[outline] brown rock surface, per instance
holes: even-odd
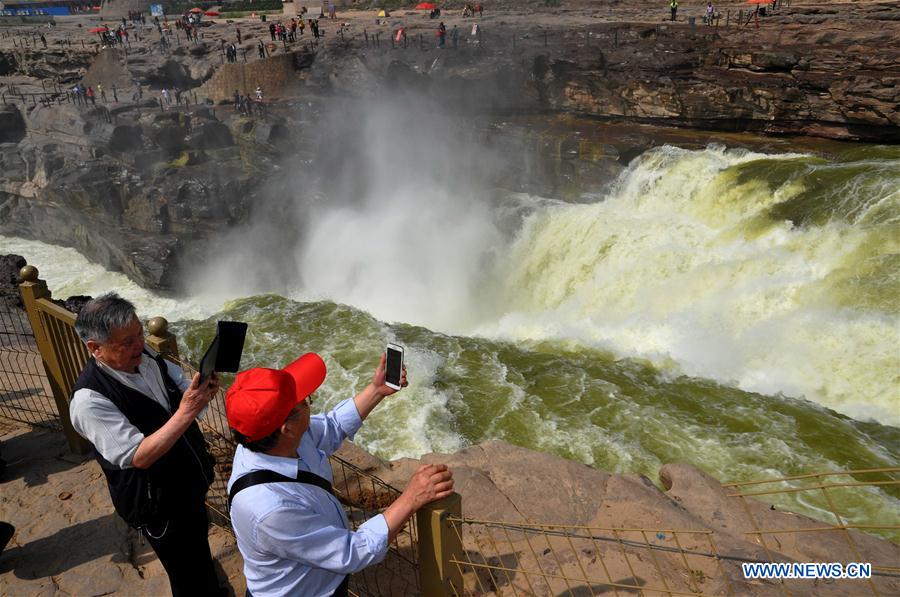
[[[465,547],[479,547],[469,554],[470,561],[538,570],[578,578],[588,578],[644,587],[662,587],[665,577],[673,589],[714,594],[766,595],[781,592],[774,582],[744,580],[739,561],[846,562],[860,561],[843,532],[809,533],[779,533],[768,535],[765,546],[750,533],[754,529],[742,506],[718,481],[690,465],[670,464],[661,468],[660,477],[666,491],[661,491],[646,477],[634,475],[611,475],[588,466],[492,440],[452,454],[428,454],[420,460],[402,459],[371,469],[372,473],[400,488],[421,462],[448,464],[454,472],[456,490],[463,496],[463,517],[484,521],[497,521],[568,528],[571,533],[584,535],[590,526],[593,533],[615,537],[614,529],[676,529],[678,538],[670,532],[618,531],[618,537],[626,542],[627,559],[616,542],[569,540],[499,530],[475,524],[464,526]],[[797,514],[781,512],[760,501],[746,501],[761,529],[787,529],[822,527],[823,523]],[[900,546],[853,530],[850,534],[863,560],[889,566],[900,558]],[[806,595],[814,585],[817,595],[847,595],[870,590],[859,581],[788,581],[786,589]],[[689,557],[694,578],[687,578],[682,560],[670,551],[653,552],[635,545],[651,544],[709,553],[712,549],[707,533],[713,538],[716,553],[738,558],[717,563],[710,558]],[[547,585],[517,576],[505,579],[523,594],[565,594],[570,587],[557,578]],[[883,576],[874,581],[881,592],[892,594],[900,590],[898,580]],[[467,576],[469,590],[493,586],[495,578]],[[339,454],[353,463],[359,450],[343,450]],[[596,585],[595,592],[609,589]],[[588,595],[587,587],[577,589]]]

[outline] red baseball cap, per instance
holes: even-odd
[[[226,395],[225,404],[226,415],[230,427],[244,435],[251,441],[257,441],[271,434],[282,425],[295,405],[304,400],[322,384],[326,376],[326,365],[320,356],[314,353],[306,353],[283,369],[253,368],[238,374]]]

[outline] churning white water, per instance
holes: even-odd
[[[595,204],[567,204],[533,197],[509,196],[501,205],[469,191],[456,196],[444,188],[419,188],[382,182],[355,204],[322,202],[305,206],[306,229],[284,248],[294,254],[298,272],[288,276],[291,297],[301,300],[330,300],[363,309],[380,320],[411,323],[454,334],[516,340],[562,340],[610,350],[619,356],[645,358],[665,372],[708,378],[749,391],[803,397],[857,418],[900,426],[900,350],[895,267],[882,267],[891,254],[900,253],[897,231],[900,196],[896,160],[856,161],[851,169],[806,155],[771,156],[716,148],[694,151],[665,147],[643,154]],[[200,318],[216,312],[225,298],[258,293],[259,287],[242,287],[240,275],[218,280],[230,293],[192,301],[161,298],[87,262],[74,251],[0,236],[0,252],[19,252],[37,265],[57,295],[96,294],[115,287],[137,303],[144,314],[163,314],[171,319]],[[823,200],[800,205],[791,217],[781,217],[778,209],[811,194]]]
[[[801,156],[769,156],[716,149],[695,152],[663,147],[637,159],[603,201],[590,205],[564,205],[535,212],[526,222],[512,248],[498,266],[498,276],[505,276],[507,308],[500,317],[479,327],[474,333],[518,339],[571,339],[612,349],[619,355],[645,357],[664,369],[712,379],[753,392],[804,397],[857,418],[900,425],[900,387],[897,375],[900,353],[897,310],[882,302],[883,309],[862,309],[841,301],[829,280],[837,272],[857,268],[863,261],[897,251],[896,227],[900,196],[897,186],[858,187],[848,184],[844,201],[857,204],[852,220],[831,215],[822,224],[803,226],[768,218],[768,209],[806,190],[802,176],[773,188],[762,179],[739,183],[733,167],[764,159],[770,163],[809,162]],[[861,224],[869,210],[883,210],[886,203],[892,204],[895,215],[872,227]],[[875,236],[887,241],[874,251],[861,251]]]

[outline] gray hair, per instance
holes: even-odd
[[[80,338],[85,342],[90,340],[101,343],[107,342],[112,330],[128,326],[136,317],[136,310],[134,305],[114,292],[110,292],[88,301],[77,316],[75,327]]]

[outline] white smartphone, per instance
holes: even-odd
[[[386,359],[385,384],[392,389],[401,390],[401,381],[404,353],[403,347],[395,344],[387,344],[386,351]]]

